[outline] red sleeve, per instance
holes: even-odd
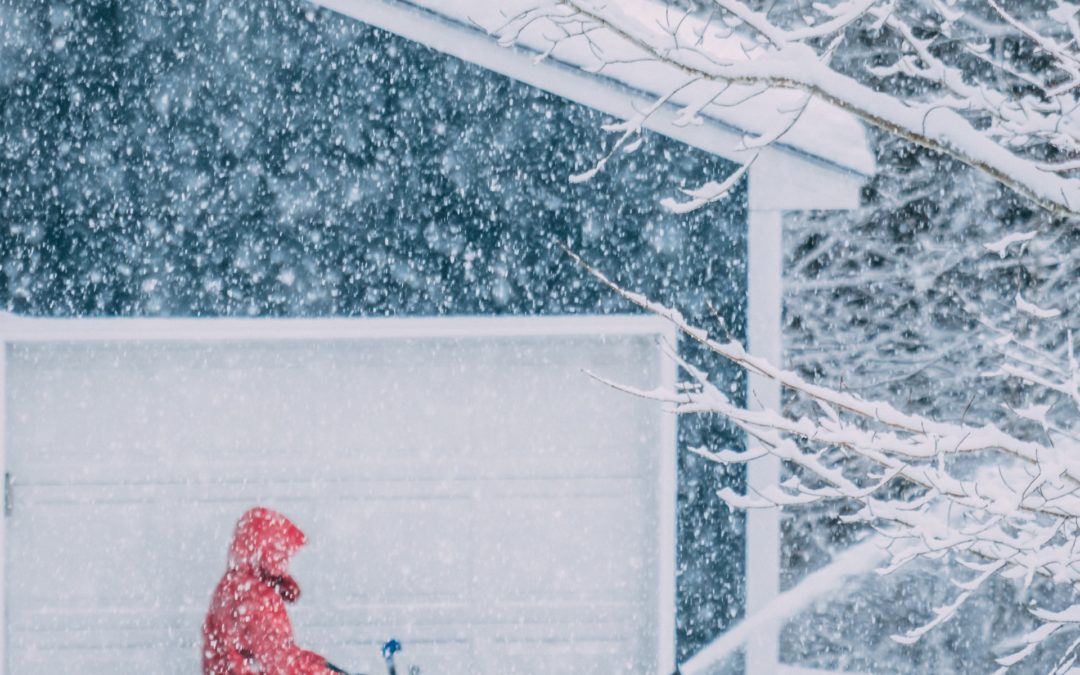
[[[247,626],[249,639],[254,658],[262,667],[265,675],[331,675],[332,671],[327,668],[327,660],[316,653],[299,648],[293,641],[293,631],[283,602],[274,593],[272,598],[268,596],[262,610],[255,613]]]

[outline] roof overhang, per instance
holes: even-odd
[[[758,155],[750,173],[749,199],[751,209],[777,210],[844,209],[857,207],[862,184],[874,171],[874,160],[862,124],[849,114],[815,98],[780,140],[761,149],[747,149],[746,138],[771,130],[802,101],[802,93],[789,90],[769,90],[747,97],[744,91],[729,91],[729,101],[706,106],[689,122],[682,113],[703,92],[690,87],[651,115],[644,126],[658,133],[741,164]],[[595,73],[596,57],[584,40],[566,41],[553,50],[540,29],[523,31],[512,46],[501,46],[494,35],[523,0],[313,0],[316,4],[620,119],[631,119],[669,93],[663,89],[678,81],[671,69],[660,64],[612,63]],[[664,11],[664,6],[652,0],[633,0],[639,11]]]

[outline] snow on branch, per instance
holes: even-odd
[[[663,95],[662,102],[682,106],[688,119],[708,106],[726,106],[739,97],[731,88],[751,91],[798,90],[838,107],[875,126],[970,165],[1054,214],[1080,215],[1080,181],[1070,175],[1080,151],[1080,117],[1075,95],[1080,88],[1080,53],[1077,49],[1075,12],[1055,11],[1030,22],[991,2],[978,17],[970,7],[940,2],[922,3],[907,12],[898,0],[849,0],[835,4],[815,3],[797,13],[761,13],[742,0],[712,0],[699,15],[652,0],[538,0],[526,3],[497,30],[499,39],[511,44],[530,31],[544,35],[549,44],[546,54],[567,50],[588,55],[587,68],[597,71],[629,65],[655,68],[658,88],[670,81],[694,82],[707,95],[690,100]],[[879,31],[881,41],[899,44],[890,65],[867,66],[864,72],[842,72],[830,64],[831,53],[845,37],[845,31],[857,25]],[[1048,63],[1034,69],[1025,49],[992,54],[985,35],[964,27],[971,22],[983,25],[991,21],[998,33],[1029,46]],[[925,86],[883,92],[872,80],[887,71],[925,82]],[[763,136],[769,143],[783,139],[785,131],[783,123]]]
[[[1003,673],[1067,631],[1080,633],[1080,604],[1070,608],[1080,588],[1080,475],[1080,373],[1068,320],[1072,296],[1050,297],[1039,289],[1062,289],[1064,275],[1075,274],[1066,227],[1053,232],[1041,224],[1080,215],[1080,5],[1066,0],[1037,3],[961,0],[825,0],[763,10],[755,0],[703,0],[690,10],[657,0],[519,0],[496,34],[505,42],[545,43],[543,53],[596,72],[649,74],[656,104],[610,130],[623,135],[583,180],[593,176],[621,147],[639,144],[643,125],[662,108],[677,108],[676,123],[689,125],[718,108],[733,111],[752,100],[764,119],[746,127],[742,149],[750,158],[785,140],[812,98],[827,103],[895,136],[961,162],[1010,189],[1046,212],[996,230],[995,241],[973,245],[995,275],[1028,256],[1051,262],[1008,295],[980,294],[980,288],[948,291],[990,338],[976,375],[997,380],[1024,397],[1000,402],[996,423],[966,423],[967,408],[943,421],[843,389],[823,386],[750,354],[741,343],[716,337],[678,312],[619,286],[569,252],[598,279],[638,307],[665,318],[705,350],[784,387],[794,405],[786,410],[749,410],[712,384],[707,374],[669,349],[691,383],[676,390],[625,390],[660,401],[682,414],[720,414],[755,441],[753,452],[693,450],[718,463],[744,463],[768,454],[783,461],[792,475],[778,485],[742,493],[725,489],[718,495],[734,508],[793,508],[836,501],[850,508],[842,520],[871,528],[886,545],[885,575],[918,561],[932,561],[952,574],[952,593],[922,621],[893,637],[909,645],[950,620],[994,579],[1013,580],[1027,590],[1035,580],[1061,588],[1057,606],[1033,606],[1030,616],[1040,624],[996,656]],[[663,200],[666,208],[681,214],[723,198],[748,170],[743,168],[683,190],[685,196]],[[1080,637],[1062,652],[1059,671],[1069,668],[1080,653]],[[930,185],[911,199],[940,199],[940,185]],[[866,60],[851,57],[867,40],[875,45]],[[873,272],[862,272],[851,283],[873,283]]]
[[[889,573],[916,561],[948,557],[971,575],[951,581],[957,593],[922,623],[892,638],[902,644],[912,644],[951,618],[994,577],[1030,581],[1036,576],[1072,589],[1080,589],[1080,548],[1074,545],[1080,534],[1080,439],[1052,432],[1052,443],[1027,440],[990,425],[976,426],[938,421],[902,412],[888,403],[817,385],[748,353],[739,342],[712,337],[706,329],[693,325],[678,311],[623,288],[568,249],[567,253],[594,277],[633,304],[673,323],[683,334],[711,352],[747,370],[778,382],[795,396],[817,404],[798,410],[817,410],[817,414],[747,409],[710,381],[708,374],[667,346],[664,352],[678,363],[691,382],[674,389],[635,389],[608,382],[623,391],[662,402],[681,414],[720,414],[758,442],[752,452],[693,450],[704,457],[723,463],[744,463],[770,453],[792,467],[791,477],[777,485],[741,493],[725,488],[718,495],[737,509],[792,508],[834,499],[858,506],[845,520],[870,525],[885,543],[888,560],[880,572]],[[1019,663],[1052,636],[1063,630],[1080,630],[1080,607],[1038,608],[1033,615],[1043,626],[1023,637],[1021,648],[998,660],[1003,669]],[[1043,374],[1045,385],[1075,391],[1079,380],[1073,359]],[[1046,407],[1021,411],[1046,425]]]
[[[662,200],[662,205],[677,214],[683,214],[691,212],[709,204],[725,198],[738,183],[754,161],[753,160],[741,166],[721,183],[709,182],[699,188],[683,190],[690,199],[682,202],[669,198]]]

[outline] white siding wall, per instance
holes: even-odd
[[[507,335],[276,341],[12,341],[7,350],[7,469],[15,476],[14,513],[6,520],[8,673],[31,674],[61,671],[187,673],[197,670],[199,627],[237,516],[254,503],[280,508],[309,533],[310,543],[293,565],[305,595],[293,614],[300,640],[349,668],[378,672],[377,645],[392,634],[406,643],[405,657],[429,673],[654,672],[672,620],[658,610],[670,595],[671,551],[662,551],[660,531],[672,529],[674,485],[661,486],[662,463],[672,463],[673,423],[657,406],[590,381],[583,367],[632,385],[653,386],[670,375],[651,332],[606,336],[592,328],[592,334]]]

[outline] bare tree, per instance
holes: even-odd
[[[840,387],[829,387],[750,355],[741,345],[688,323],[679,312],[607,282],[630,301],[669,320],[711,352],[782,385],[797,404],[783,410],[749,410],[730,400],[696,364],[679,361],[694,383],[678,390],[633,392],[668,403],[681,413],[721,413],[758,441],[753,452],[701,453],[718,462],[742,463],[770,453],[792,466],[788,480],[772,488],[746,494],[724,491],[723,498],[740,509],[796,507],[833,501],[855,506],[846,519],[876,530],[888,542],[889,572],[919,561],[952,561],[953,593],[925,622],[893,637],[908,645],[956,615],[965,602],[995,578],[1016,579],[1024,587],[1038,580],[1062,589],[1053,603],[1029,608],[1039,623],[1012,652],[998,657],[1002,671],[1022,661],[1050,638],[1080,634],[1080,460],[1080,370],[1068,318],[1070,294],[1063,291],[1077,274],[1071,246],[1080,209],[1080,102],[1080,5],[1062,0],[1007,3],[1003,0],[853,0],[799,4],[798,11],[770,12],[740,0],[713,0],[680,7],[641,0],[533,0],[519,5],[497,33],[504,42],[544,40],[550,53],[566,53],[593,70],[648,66],[669,88],[650,110],[609,128],[618,135],[611,151],[575,180],[589,180],[620,150],[632,151],[650,115],[665,105],[678,105],[687,124],[709,106],[731,106],[778,89],[800,93],[743,144],[749,153],[783,139],[814,97],[825,101],[888,133],[946,157],[997,183],[1032,205],[1034,216],[1002,224],[994,240],[978,242],[980,264],[1010,266],[1028,273],[1025,285],[1002,304],[1000,292],[986,293],[976,284],[958,285],[950,297],[980,331],[989,359],[967,363],[983,377],[1022,394],[987,407],[997,418],[979,422],[955,401],[933,407],[938,415],[917,412]],[[678,213],[724,198],[752,160],[731,175],[706,182],[665,204]],[[835,58],[856,33],[880,46],[858,66]],[[949,257],[968,254],[950,249],[933,268],[907,269],[918,278],[940,280],[949,274]],[[1060,644],[1054,672],[1067,671],[1079,657],[1080,637]],[[852,276],[865,282],[864,269]]]

